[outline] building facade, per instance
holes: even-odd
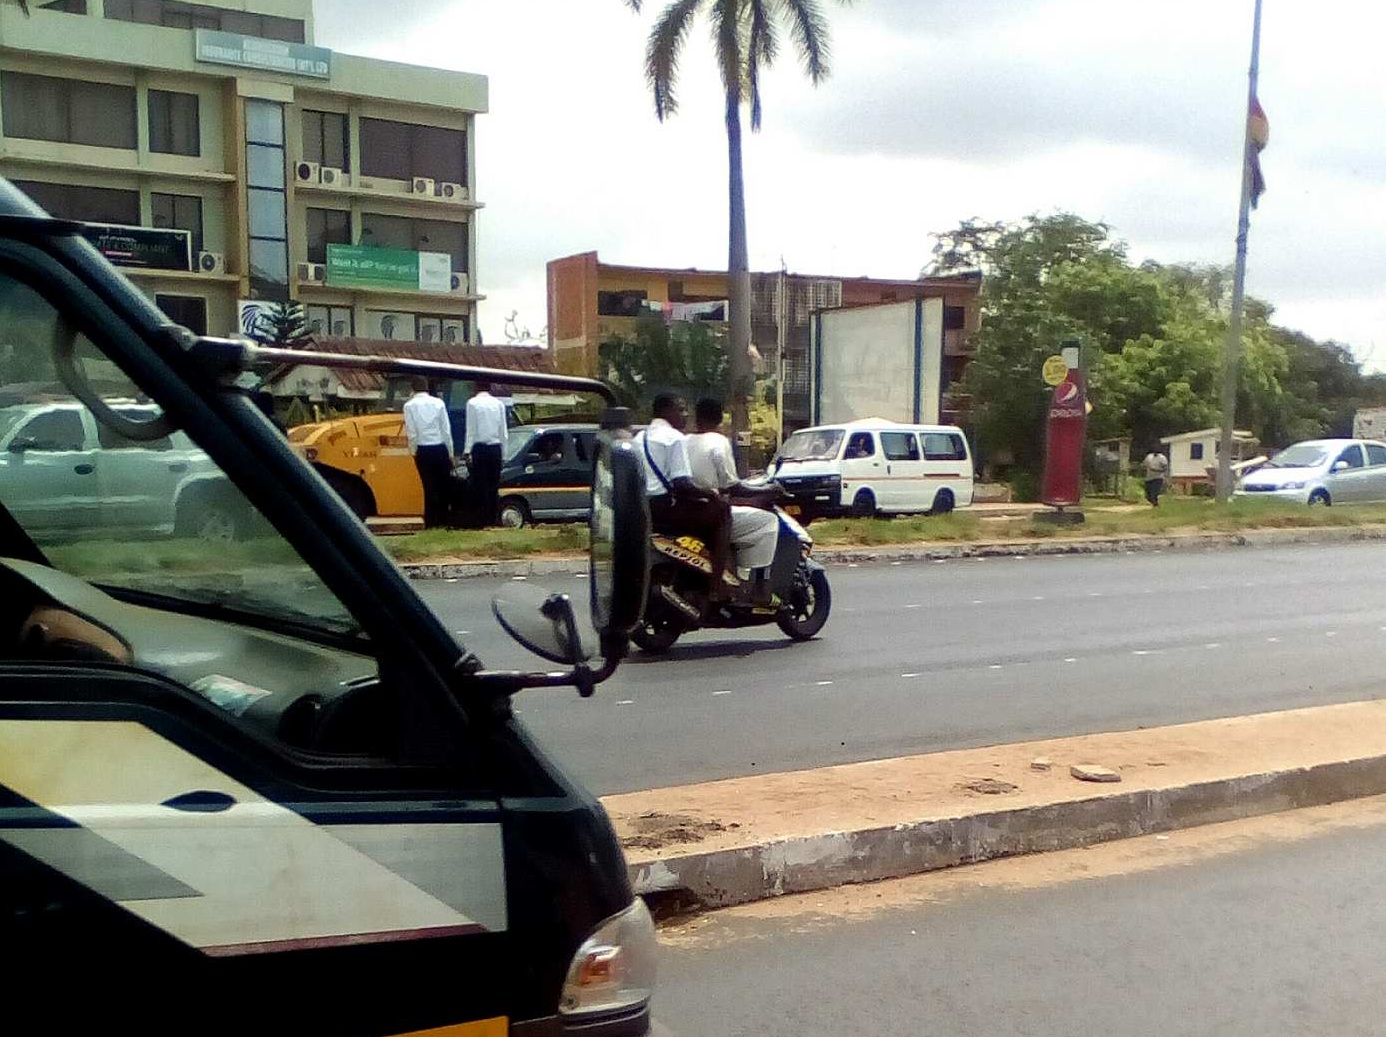
[[[89,222],[92,241],[172,318],[198,332],[224,335],[247,330],[259,304],[302,302],[312,331],[322,336],[471,343],[476,341],[478,202],[475,195],[475,122],[489,105],[486,77],[338,54],[313,45],[312,0],[30,0],[28,17],[13,3],[0,3],[0,175],[15,183],[52,215]]]
[[[923,299],[943,299],[943,385],[957,385],[971,353],[968,336],[980,325],[979,280],[974,277],[948,277],[903,281],[866,278],[821,277],[794,273],[752,272],[752,343],[773,370],[779,369],[778,349],[783,337],[784,411],[786,430],[803,427],[811,420],[812,380],[810,353],[812,315],[820,310]],[[602,263],[595,251],[553,260],[548,265],[548,341],[560,372],[597,376],[599,343],[613,336],[631,335],[637,314],[647,308],[673,312],[725,301],[728,295],[727,272],[626,266]],[[955,390],[943,394],[942,421],[965,423],[969,400]]]

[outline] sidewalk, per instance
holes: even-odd
[[[753,777],[613,796],[603,802],[625,847],[635,891],[716,908],[845,884],[880,880],[1006,856],[1059,849],[1386,793],[1386,704],[1383,700],[1248,716],[1160,728],[1064,738]],[[1071,765],[1096,764],[1120,775],[1118,784],[1094,784],[1071,776]],[[1049,761],[1048,769],[1035,769],[1035,761]]]

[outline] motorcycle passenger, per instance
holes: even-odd
[[[687,408],[683,399],[673,394],[660,394],[654,399],[652,423],[635,437],[635,448],[644,463],[652,526],[655,532],[666,534],[693,534],[704,540],[708,546],[713,570],[709,597],[716,602],[728,597],[723,575],[727,572],[731,543],[731,524],[728,504],[720,496],[700,488],[693,482],[684,430],[687,419]]]
[[[725,417],[721,401],[706,398],[697,402],[695,410],[696,433],[687,437],[687,449],[693,482],[702,488],[721,495],[729,500],[738,499],[769,503],[780,495],[779,487],[761,488],[746,486],[737,475],[730,441],[719,430]],[[744,580],[754,573],[753,602],[758,605],[769,605],[773,599],[767,571],[774,561],[780,526],[778,516],[760,507],[732,504],[730,510],[730,538],[739,574]]]

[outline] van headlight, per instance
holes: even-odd
[[[560,999],[559,1010],[562,1016],[583,1016],[627,1010],[647,1004],[653,995],[656,975],[657,938],[653,920],[643,900],[637,897],[628,908],[604,922],[579,948],[569,968]]]

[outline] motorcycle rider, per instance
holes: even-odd
[[[701,488],[693,481],[684,430],[687,422],[686,402],[676,394],[662,393],[654,398],[652,423],[635,436],[635,448],[644,463],[652,526],[655,532],[666,534],[693,534],[707,542],[713,570],[709,598],[714,601],[726,600],[728,593],[724,579],[731,550],[731,524],[729,506],[720,495]]]
[[[738,499],[769,503],[781,495],[777,485],[767,488],[746,486],[737,475],[730,441],[719,431],[724,419],[724,410],[720,401],[709,397],[697,402],[695,409],[696,433],[687,437],[687,448],[692,478],[699,487],[722,496],[730,502]],[[767,572],[774,560],[780,524],[775,514],[761,507],[730,503],[730,539],[740,577],[746,579],[754,572],[753,603],[768,606],[774,600]]]

